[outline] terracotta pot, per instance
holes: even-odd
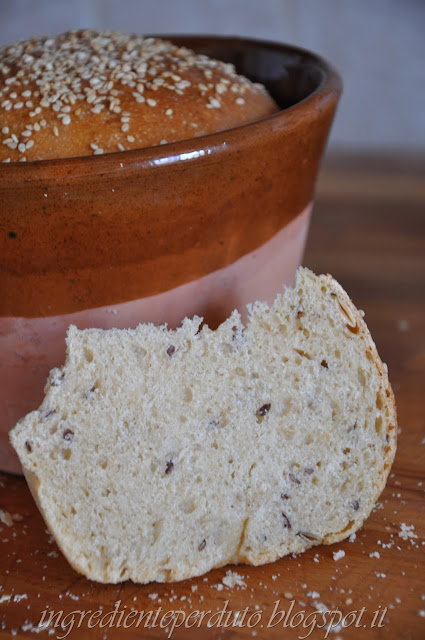
[[[70,323],[80,326],[127,327],[148,321],[176,326],[186,316],[201,315],[214,327],[236,307],[244,314],[246,303],[259,299],[272,301],[284,282],[290,284],[302,257],[312,204],[316,176],[341,89],[340,77],[326,62],[311,53],[287,45],[236,38],[166,36],[173,41],[235,64],[238,71],[265,85],[283,110],[253,123],[219,133],[166,145],[96,156],[28,163],[0,164],[0,469],[19,472],[20,466],[9,445],[6,433],[23,414],[38,407],[49,370],[64,363],[64,336]]]

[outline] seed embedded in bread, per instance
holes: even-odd
[[[1,131],[0,160],[8,162],[91,155],[162,144],[223,130],[261,118],[278,110],[276,104],[261,85],[255,84],[235,72],[233,65],[215,60],[164,40],[108,31],[81,30],[68,32],[55,37],[37,37],[0,48],[0,103]]]
[[[256,302],[244,328],[237,311],[215,331],[201,325],[201,318],[188,319],[175,331],[149,324],[131,330],[69,329],[67,359],[64,368],[51,371],[43,404],[18,423],[10,435],[30,486],[48,526],[71,565],[88,577],[105,583],[129,579],[138,582],[182,580],[229,563],[262,564],[318,544],[340,541],[358,529],[371,511],[384,486],[395,454],[397,426],[393,395],[386,372],[363,319],[341,287],[331,276],[316,276],[306,269],[299,269],[295,289],[286,288],[272,306]],[[351,332],[340,302],[359,328],[357,333]],[[96,393],[87,393],[95,385]]]

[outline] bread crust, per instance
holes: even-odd
[[[236,74],[232,65],[213,60],[189,50],[158,39],[117,33],[85,30],[68,32],[54,38],[40,37],[0,48],[0,108],[2,123],[2,143],[0,147],[0,161],[18,162],[91,155],[160,145],[224,130],[262,118],[278,110],[276,104],[263,88]]]
[[[376,484],[376,491],[372,502],[376,502],[384,489],[395,456],[397,445],[397,414],[394,393],[388,377],[387,369],[380,358],[375,344],[364,320],[364,314],[358,310],[347,293],[339,283],[329,274],[320,276],[326,284],[334,290],[340,300],[347,308],[355,321],[355,325],[359,330],[359,334],[365,345],[366,351],[370,352],[374,364],[378,372],[381,384],[380,391],[386,399],[386,414],[388,427],[386,435],[388,446],[385,452],[385,457],[384,466],[379,472]],[[334,533],[326,536],[323,541],[324,544],[332,544],[346,538],[358,529],[362,525],[354,521],[352,526],[338,533]]]

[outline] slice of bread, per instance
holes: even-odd
[[[345,292],[331,276],[316,276],[307,269],[299,269],[294,289],[286,288],[271,307],[255,302],[245,329],[237,311],[215,331],[201,325],[201,318],[188,319],[175,331],[149,324],[130,330],[69,329],[65,367],[51,371],[42,407],[23,418],[11,433],[11,440],[20,458],[31,489],[48,526],[71,565],[92,580],[114,583],[128,579],[138,582],[182,580],[228,563],[262,564],[321,543],[329,544],[344,539],[359,528],[371,511],[384,486],[395,453],[397,427],[394,400],[386,372],[365,323]]]

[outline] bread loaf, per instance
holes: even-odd
[[[235,72],[233,65],[220,62],[160,39],[104,31],[85,30],[68,32],[55,37],[39,37],[0,48],[0,112],[1,130],[0,161],[27,161],[98,154],[151,146],[199,136],[223,130],[256,120],[277,111],[278,107],[262,86],[251,82]]]
[[[23,418],[10,434],[34,496],[50,530],[69,562],[80,572],[94,580],[114,583],[128,579],[138,582],[173,581],[192,577],[229,563],[262,564],[315,545],[337,542],[355,532],[369,515],[384,486],[395,454],[397,426],[394,399],[386,372],[365,323],[346,293],[331,276],[316,276],[306,269],[299,269],[294,289],[286,288],[270,308],[263,302],[254,303],[245,328],[236,310],[215,332],[201,325],[201,318],[188,319],[175,331],[149,324],[130,330],[69,329],[67,341],[68,352],[64,368],[52,370],[41,407]]]

